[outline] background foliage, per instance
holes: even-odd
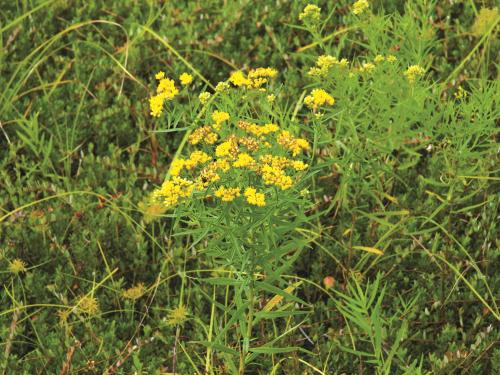
[[[232,70],[266,65],[277,67],[288,88],[281,98],[294,107],[305,84],[315,85],[306,73],[321,51],[297,20],[306,2],[272,1],[129,1],[18,1],[4,2],[0,14],[0,292],[0,366],[10,373],[169,373],[225,373],[223,355],[205,355],[210,322],[222,330],[226,321],[212,312],[215,301],[225,304],[226,290],[203,281],[219,272],[200,254],[203,244],[193,247],[188,236],[175,236],[171,220],[149,221],[140,203],[163,178],[192,115],[189,103],[179,103],[164,123],[152,120],[147,104],[155,72],[161,69],[176,76],[192,67],[213,83],[224,80]],[[310,191],[317,205],[309,214],[322,213],[303,234],[304,241],[293,254],[296,263],[285,275],[291,283],[303,282],[292,292],[308,304],[298,308],[305,314],[260,325],[255,334],[269,338],[290,331],[278,346],[300,348],[287,353],[260,357],[249,373],[366,373],[390,371],[414,373],[499,373],[500,353],[498,349],[498,248],[498,96],[498,16],[486,18],[480,9],[494,6],[493,1],[373,1],[370,23],[352,17],[348,1],[321,2],[323,24],[324,48],[333,55],[362,63],[380,54],[395,54],[401,68],[417,63],[429,69],[424,82],[412,91],[399,71],[379,70],[372,80],[353,85],[336,84],[330,88],[338,103],[325,116],[330,130],[322,136],[317,156],[319,173]],[[171,325],[172,310],[184,303],[189,312],[185,324]],[[145,289],[136,299],[123,299],[123,291],[143,282]],[[17,257],[25,262],[27,271],[14,273],[11,265]],[[83,309],[82,297],[95,298],[98,308]],[[358,249],[359,245],[384,251],[382,257]],[[454,98],[460,85],[470,94],[465,99]],[[305,110],[298,114],[305,124],[312,123]],[[334,277],[331,289],[323,285],[325,276]],[[66,306],[81,306],[68,316]],[[263,306],[274,295],[261,295]],[[197,78],[196,91],[205,87]]]

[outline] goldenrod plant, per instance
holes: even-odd
[[[498,283],[498,233],[499,191],[498,103],[499,7],[494,0],[469,1],[401,0],[220,1],[20,0],[2,2],[0,17],[0,374],[194,374],[199,375],[362,374],[500,374]]]

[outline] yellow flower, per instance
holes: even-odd
[[[244,121],[239,121],[237,125],[241,129],[256,136],[260,136],[269,134],[270,133],[275,132],[279,130],[279,126],[271,123],[261,126],[251,123]]]
[[[163,106],[165,100],[163,96],[161,95],[154,95],[156,96],[152,96],[149,100],[151,115],[154,117],[158,117],[160,116],[162,112]]]
[[[223,201],[226,202],[230,202],[234,200],[236,198],[240,196],[240,191],[242,190],[238,187],[234,188],[227,188],[221,185],[215,193],[215,196],[219,198]]]
[[[213,126],[214,129],[219,130],[220,130],[222,122],[229,120],[230,116],[227,112],[218,111],[214,111],[212,114],[212,119],[215,123]]]
[[[359,68],[360,72],[365,72],[369,73],[373,71],[375,69],[375,65],[372,63],[363,63],[361,67]]]
[[[199,98],[200,102],[204,105],[208,102],[211,96],[211,94],[210,93],[205,91],[199,94]]]
[[[215,91],[218,92],[223,92],[229,90],[230,86],[227,82],[218,82],[215,88]]]
[[[248,76],[249,79],[264,78],[268,77],[269,78],[275,78],[278,73],[279,72],[275,69],[269,67],[265,68],[260,67],[262,68],[253,69],[249,71]]]
[[[339,61],[337,58],[329,55],[320,55],[317,60],[314,67],[310,68],[308,74],[312,76],[325,77],[333,66],[338,66],[343,68],[347,67],[349,63],[347,59],[344,58]]]
[[[385,57],[382,55],[378,54],[374,59],[375,64],[376,63],[380,63],[384,61],[385,61]]]
[[[270,165],[266,164],[261,167],[262,179],[266,185],[274,185],[280,187],[283,191],[289,188],[293,185],[293,181],[291,177],[286,175],[284,171],[276,167]]]
[[[391,63],[393,63],[397,61],[397,60],[396,56],[392,55],[388,55],[386,58],[387,61]]]
[[[352,8],[352,12],[356,15],[363,13],[369,6],[369,2],[366,0],[359,0],[354,3]]]
[[[304,151],[309,149],[309,143],[305,139],[293,137],[288,131],[282,131],[278,137],[277,142],[286,149],[292,152],[292,156],[297,156],[300,152],[304,150]]]
[[[172,162],[170,168],[170,173],[171,175],[176,177],[179,176],[183,169],[185,165],[185,160],[184,160],[180,158],[173,161]]]
[[[164,100],[170,100],[174,98],[179,92],[179,90],[175,87],[175,83],[172,79],[166,78],[162,78],[159,82],[157,89],[157,94],[163,94]]]
[[[324,105],[333,105],[335,101],[333,97],[324,90],[322,89],[312,89],[311,94],[305,97],[304,102],[308,107],[315,110]]]
[[[228,80],[236,86],[240,87],[241,86],[246,86],[251,84],[251,81],[247,78],[245,76],[241,71],[236,71],[238,72],[233,72]]]
[[[267,100],[269,103],[273,103],[275,101],[276,97],[274,94],[271,94],[267,96]]]
[[[190,134],[188,138],[188,142],[193,145],[195,145],[203,141],[207,144],[213,144],[217,141],[218,137],[218,135],[212,131],[212,127],[208,126],[204,126],[194,130],[192,134]]]
[[[128,289],[122,292],[122,297],[126,299],[135,300],[136,300],[143,296],[146,290],[146,289],[143,283],[140,283],[135,286]]]
[[[149,101],[151,113],[152,117],[158,117],[162,114],[163,105],[165,101],[172,100],[179,92],[175,85],[174,81],[170,79],[163,77],[165,76],[164,72],[159,72],[155,77],[160,80],[157,89],[157,95],[151,97]]]
[[[183,86],[189,85],[193,80],[193,76],[187,73],[182,73],[179,78],[180,81]]]
[[[218,157],[234,156],[236,154],[237,150],[237,146],[234,141],[234,140],[231,139],[220,144],[216,147],[215,155]]]
[[[183,164],[186,169],[190,170],[201,164],[203,164],[211,160],[211,158],[209,155],[202,151],[197,150],[197,151],[192,152],[189,158],[190,159],[185,160]]]
[[[468,96],[468,92],[465,90],[464,90],[462,86],[459,86],[457,92],[454,93],[454,97],[458,100],[460,100],[466,98]]]
[[[247,187],[244,193],[248,203],[257,206],[262,207],[266,205],[265,200],[265,195],[262,193],[258,193],[256,189],[253,187]]]
[[[186,307],[182,305],[181,305],[176,308],[170,311],[167,316],[166,319],[166,324],[170,326],[182,325],[187,319],[188,312]]]
[[[93,297],[89,296],[81,296],[77,303],[78,308],[84,313],[85,313],[89,315],[94,315],[98,313],[99,311],[99,303],[97,299]]]
[[[410,83],[413,84],[417,79],[425,74],[425,70],[421,67],[418,65],[413,65],[409,67],[408,68],[404,74]]]
[[[8,268],[11,273],[15,274],[22,273],[27,271],[26,267],[26,263],[22,260],[17,258],[10,262]]]
[[[165,73],[163,71],[159,71],[155,76],[156,79],[159,80],[163,79],[165,77]]]
[[[238,168],[251,167],[255,165],[255,161],[253,157],[246,153],[242,153],[238,154],[237,159],[233,164],[233,166]]]
[[[303,170],[307,169],[308,165],[303,162],[299,160],[295,160],[293,161],[292,162],[292,166],[295,170],[299,171],[303,171]]]
[[[174,177],[170,180],[165,180],[160,188],[153,192],[153,197],[162,202],[167,209],[179,203],[182,199],[190,196],[193,192],[196,186],[194,182],[183,178],[178,177]]]
[[[299,20],[300,20],[307,23],[309,22],[314,23],[312,22],[317,22],[320,18],[321,9],[317,6],[312,4],[308,4],[304,9],[302,13],[299,14]]]

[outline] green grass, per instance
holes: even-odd
[[[351,1],[316,2],[322,9],[319,28],[310,29],[298,20],[306,2],[204,1],[200,2],[106,1],[22,1],[7,2],[0,11],[0,342],[0,368],[7,374],[83,373],[202,374],[244,374],[449,373],[491,374],[500,372],[498,287],[499,245],[497,224],[499,207],[498,106],[498,13],[480,27],[476,20],[494,1],[373,1],[369,12],[356,16],[350,12]],[[271,66],[280,72],[271,89],[278,94],[275,108],[262,110],[260,99],[239,106],[234,98],[223,103],[228,112],[245,117],[256,105],[263,121],[271,118],[310,139],[313,146],[306,159],[312,166],[301,185],[283,196],[272,216],[245,223],[245,211],[231,205],[214,208],[199,201],[154,219],[145,204],[151,192],[163,182],[173,158],[191,149],[186,140],[194,124],[208,122],[212,102],[202,111],[196,95],[227,79],[232,70]],[[173,78],[186,71],[196,77],[188,95],[174,101],[159,120],[149,116],[148,97],[154,93],[154,74],[161,69]],[[349,78],[345,70],[334,69],[327,80],[311,77],[306,73],[322,53],[347,59],[356,67],[380,54],[397,56],[396,64],[383,63],[371,73]],[[241,244],[249,238],[269,243],[257,269],[233,266],[224,235]],[[302,104],[312,88],[325,88],[337,101],[318,119]],[[408,65],[423,66],[427,73],[412,86],[403,74]],[[179,305],[187,307],[187,319],[180,325],[167,321]],[[124,298],[123,291],[142,283],[136,299]],[[26,270],[14,273],[15,259],[23,260]],[[255,287],[251,294],[245,283],[250,274]],[[237,212],[241,221],[220,222]],[[322,281],[329,275],[336,281],[330,288]],[[469,95],[457,98],[461,86]],[[259,225],[267,225],[267,233],[259,233]]]

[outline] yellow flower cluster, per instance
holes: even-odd
[[[425,74],[425,70],[420,66],[418,65],[413,65],[409,67],[408,68],[404,74],[410,83],[413,84],[417,79]]]
[[[369,2],[366,0],[358,0],[353,4],[352,9],[353,14],[357,15],[363,13],[369,6]]]
[[[302,138],[296,138],[291,135],[289,131],[282,131],[279,135],[277,139],[278,144],[290,151],[291,151],[293,156],[297,156],[299,154],[303,151],[307,151],[309,149],[309,145],[308,141]]]
[[[247,187],[244,193],[248,203],[257,206],[261,207],[265,206],[265,195],[262,193],[257,192],[257,190],[253,187]]]
[[[182,73],[179,78],[180,81],[183,86],[186,86],[192,83],[193,79],[192,75],[191,75],[187,73]]]
[[[321,10],[322,9],[317,6],[309,3],[299,15],[299,20],[300,20],[307,23],[313,23],[319,21],[320,17]]]
[[[79,310],[89,315],[94,315],[98,313],[100,309],[98,300],[96,298],[89,296],[81,296],[77,303]]]
[[[194,182],[186,179],[174,176],[169,180],[165,180],[160,188],[153,193],[153,198],[160,200],[167,208],[173,206],[177,204],[184,198],[188,198],[193,192],[196,186]]]
[[[228,120],[229,120],[230,117],[228,113],[227,112],[215,111],[212,114],[212,119],[215,123],[212,125],[214,129],[219,130],[220,130],[221,126],[222,123]]]
[[[134,301],[138,299],[144,295],[146,291],[146,289],[143,283],[140,283],[135,286],[128,289],[122,292],[122,297],[126,299],[129,299]]]
[[[348,66],[349,64],[348,60],[344,58],[339,60],[335,57],[328,55],[322,55],[318,57],[316,62],[316,66],[311,68],[308,73],[309,75],[314,76],[325,77],[331,69],[332,67],[337,66],[344,68]]]
[[[179,92],[175,85],[175,83],[172,79],[166,78],[164,72],[160,71],[155,77],[159,82],[156,91],[156,95],[152,96],[149,101],[150,105],[151,115],[155,117],[159,117],[162,113],[163,107],[165,101],[172,100]]]
[[[267,67],[269,68],[259,68],[250,70],[246,77],[243,72],[239,71],[232,73],[229,80],[232,84],[238,87],[260,88],[261,87],[268,82],[270,78],[274,78],[279,73],[276,69]]]
[[[233,164],[233,166],[239,168],[251,167],[255,166],[255,159],[247,153],[243,152],[244,153],[240,153],[237,155],[237,159]]]
[[[364,62],[359,69],[360,72],[365,72],[370,73],[375,69],[375,65],[374,64],[369,62]]]
[[[26,272],[26,263],[22,260],[17,258],[10,262],[8,268],[11,273],[16,274],[23,273],[21,272]]]
[[[329,105],[333,105],[335,101],[333,97],[324,90],[322,89],[313,89],[309,95],[305,97],[304,102],[310,109],[317,110],[320,106]]]
[[[299,174],[309,166],[302,161],[294,158],[311,147],[306,139],[295,137],[290,131],[282,129],[277,123],[258,123],[245,119],[236,119],[229,121],[233,117],[227,112],[216,110],[209,115],[214,124],[197,127],[188,137],[188,143],[200,147],[185,158],[177,158],[171,164],[167,179],[153,194],[153,201],[159,203],[167,209],[199,194],[206,199],[218,199],[223,202],[231,202],[242,197],[251,206],[262,207],[266,205],[266,194],[276,190],[267,188],[268,185],[284,190],[291,188]],[[270,68],[251,69],[246,76],[239,72],[233,73],[229,80],[234,86],[244,86],[250,88],[258,88],[269,79],[277,76],[277,70]],[[316,93],[316,102],[321,103],[333,103],[328,95],[321,100]]]
[[[222,201],[227,202],[233,201],[236,198],[240,196],[241,189],[239,187],[233,188],[229,188],[222,186],[220,186],[215,192],[215,196],[221,199]]]
[[[211,94],[210,93],[205,91],[205,92],[200,93],[198,98],[203,105],[207,103],[209,100],[211,96]]]
[[[271,123],[261,126],[251,123],[244,121],[239,121],[238,123],[238,127],[258,137],[269,134],[270,133],[276,132],[279,130],[279,126]]]
[[[213,144],[217,141],[218,137],[217,133],[215,133],[211,130],[213,130],[211,126],[202,126],[204,127],[197,128],[188,138],[188,142],[193,145],[195,145],[203,141],[207,144]]]
[[[394,55],[390,55],[384,56],[380,54],[378,54],[373,60],[375,64],[378,64],[383,62],[386,61],[390,63],[393,63],[397,61],[397,59]]]

